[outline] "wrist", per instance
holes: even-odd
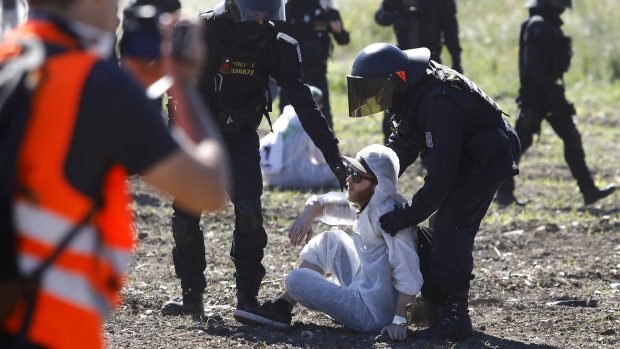
[[[395,315],[392,321],[392,324],[395,325],[403,326],[407,326],[407,319],[404,317],[399,315]]]

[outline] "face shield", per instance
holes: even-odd
[[[377,113],[386,110],[392,106],[394,87],[394,82],[392,78],[368,78],[348,75],[347,80],[349,111],[349,117],[360,117]]]
[[[226,6],[234,22],[254,22],[263,23],[269,21],[286,21],[284,0],[226,0]]]

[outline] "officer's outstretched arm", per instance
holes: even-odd
[[[439,93],[427,99],[423,112],[426,149],[425,165],[427,166],[427,175],[424,180],[424,184],[413,197],[410,206],[406,208],[405,212],[409,219],[410,224],[415,225],[422,222],[438,209],[454,185],[458,177],[461,161],[465,161],[463,155],[463,113],[455,99],[459,98],[458,92],[446,91],[448,95]]]
[[[389,138],[388,143],[386,146],[392,149],[397,155],[399,159],[400,165],[400,171],[398,175],[402,175],[409,166],[415,162],[419,155],[420,151],[419,147],[412,141],[407,139],[406,138],[394,133],[392,133]]]
[[[297,113],[303,127],[314,143],[321,151],[327,162],[333,161],[340,156],[338,148],[338,141],[328,124],[326,119],[318,108],[312,97],[310,90],[302,81],[301,64],[301,55],[299,50],[299,46],[296,40],[285,34],[279,33],[277,39],[277,58],[274,67],[274,76]]]

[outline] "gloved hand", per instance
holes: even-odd
[[[341,192],[346,186],[346,179],[348,176],[348,170],[346,165],[340,156],[339,156],[329,160],[327,162],[331,170],[337,178],[339,182]]]
[[[407,204],[403,207],[395,205],[394,210],[385,214],[381,216],[379,220],[381,228],[386,232],[393,236],[399,231],[411,225],[409,222],[406,212]]]

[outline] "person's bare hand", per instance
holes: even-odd
[[[309,219],[308,215],[304,211],[297,219],[293,224],[289,230],[289,237],[291,244],[295,246],[300,245],[304,242],[305,237],[305,244],[310,240],[313,234],[312,225],[312,219]]]
[[[341,33],[343,28],[342,23],[340,20],[333,20],[329,22],[329,24],[333,33],[339,34]]]
[[[380,331],[380,335],[382,335],[387,334],[390,338],[391,339],[395,341],[401,341],[407,338],[407,327],[402,325],[390,324],[386,326]]]

